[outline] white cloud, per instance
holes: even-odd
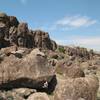
[[[74,41],[78,44],[83,45],[92,45],[90,46],[95,45],[99,45],[100,47],[100,37],[89,37],[91,38],[87,37],[89,38],[75,38],[76,41]]]
[[[85,16],[67,16],[62,19],[57,21],[55,24],[56,27],[59,27],[67,29],[68,28],[74,28],[87,27],[96,23],[97,21]]]
[[[97,51],[100,51],[100,37],[84,37],[74,36],[76,37],[72,36],[74,37],[70,37],[65,40],[57,40],[55,41],[59,44],[66,45],[71,45],[80,46],[88,48],[91,48]]]

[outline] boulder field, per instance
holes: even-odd
[[[28,24],[25,22],[21,22],[21,24],[15,16],[8,16],[8,15],[4,13],[0,13],[0,100],[100,100],[100,90],[99,86],[100,82],[99,83],[100,77],[100,54],[91,50],[87,50],[86,48],[80,47],[76,47],[64,46],[58,45],[55,41],[51,40],[51,39],[48,33],[41,30],[31,30],[28,28]]]

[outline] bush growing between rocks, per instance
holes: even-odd
[[[64,53],[65,53],[65,51],[64,47],[60,47],[58,48],[59,52]]]

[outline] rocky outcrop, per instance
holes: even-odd
[[[6,47],[10,45],[9,42],[10,41],[5,40],[5,38],[8,34],[9,27],[8,29],[9,25],[9,22],[6,14],[2,13],[0,13],[0,48],[2,48]]]
[[[30,30],[27,23],[23,22],[20,23],[16,17],[14,16],[8,16],[8,15],[4,13],[0,13],[0,100],[53,100],[96,100],[96,95],[98,88],[98,79],[92,75],[96,74],[98,77],[100,81],[100,67],[99,69],[100,63],[100,56],[99,54],[95,54],[93,50],[90,50],[90,51],[85,48],[77,47],[69,47],[65,46],[57,45],[55,41],[51,40],[48,33],[41,30]],[[87,75],[87,70],[89,70],[88,74]],[[39,49],[34,49],[37,48]],[[86,76],[89,75],[91,76]]]
[[[48,84],[54,75],[54,72],[52,68],[48,63],[48,62],[44,54],[44,53],[41,52],[37,49],[34,50],[29,54],[25,57],[21,59],[15,57],[11,55],[10,57],[5,58],[3,62],[0,65],[0,89],[4,89],[4,88],[6,89],[22,87],[35,88],[47,88],[48,86]]]
[[[81,58],[82,61],[85,61],[90,59],[93,58],[94,53],[93,50],[88,51],[87,48],[77,47],[63,47],[65,48],[65,52],[70,56],[73,56],[75,58]]]
[[[54,47],[53,48],[53,43],[51,41],[47,32],[44,32],[40,30],[36,30],[38,31],[34,31],[34,38],[35,46],[42,48],[48,49],[52,50]]]
[[[57,48],[57,44],[53,41],[50,38],[48,33],[40,30],[34,30],[36,31],[31,30],[28,28],[28,24],[23,22],[24,23],[20,23],[15,16],[9,16],[4,13],[0,13],[0,48],[8,47],[8,46],[12,45],[16,45],[20,47],[32,48],[36,47],[34,48],[38,47],[43,49],[47,49],[54,50]],[[10,44],[7,44],[8,43]]]
[[[11,27],[15,26],[16,28],[18,26],[19,22],[15,16],[9,16],[10,26]]]

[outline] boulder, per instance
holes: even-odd
[[[39,93],[33,93],[33,94],[29,96],[27,100],[50,100],[47,94],[45,93],[41,93],[37,92]]]
[[[13,89],[12,91],[24,98],[26,98],[32,94],[38,92],[34,89],[24,88],[19,88],[17,89]]]
[[[21,59],[15,57],[11,55],[11,56],[5,58],[4,61],[1,62],[0,67],[0,89],[9,89],[14,88],[25,87],[39,89],[44,88],[44,85],[49,83],[54,75],[54,71],[52,67],[49,64],[47,58],[46,58],[44,53],[40,52],[39,49],[34,49],[36,50],[32,50],[30,54],[26,55],[27,56]],[[45,88],[47,88],[46,86]]]
[[[16,46],[12,46],[10,47],[2,48],[0,51],[1,54],[8,56],[13,52],[16,52],[17,51],[17,47]]]
[[[54,100],[96,100],[97,92],[99,86],[99,82],[97,78],[98,77],[92,76],[87,76],[83,78],[82,77],[80,78],[73,78],[75,79],[71,78],[67,78],[66,80],[64,79],[58,78],[57,81],[58,84],[57,84],[54,95]]]
[[[71,78],[84,77],[85,75],[81,68],[79,66],[75,65],[75,62],[74,64],[70,61],[69,60],[67,61],[61,60],[63,61],[59,61],[56,65],[56,73],[60,74],[61,75],[66,78],[70,77]]]

